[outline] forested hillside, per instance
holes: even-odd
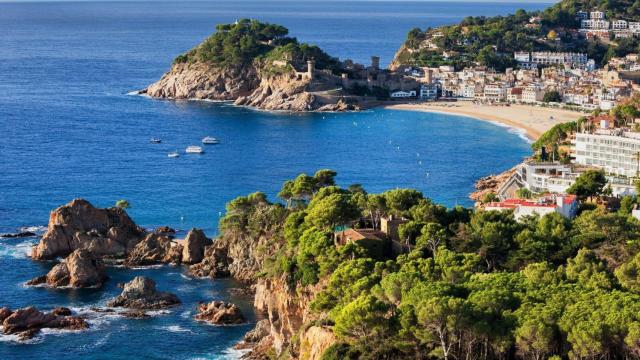
[[[611,212],[599,207],[586,207],[573,222],[557,214],[529,218],[517,223],[510,212],[476,211],[459,207],[448,209],[434,203],[415,190],[397,189],[378,194],[370,194],[357,184],[345,189],[335,186],[335,172],[324,170],[312,176],[302,175],[286,183],[280,193],[283,203],[271,203],[260,193],[236,199],[230,203],[220,225],[223,233],[246,239],[258,236],[262,229],[269,229],[270,239],[256,248],[263,264],[259,276],[260,280],[275,283],[285,278],[286,288],[278,290],[295,299],[312,287],[309,315],[296,331],[301,332],[313,325],[333,332],[337,340],[324,352],[323,359],[541,359],[549,357],[579,359],[620,359],[640,356],[640,223],[629,214],[637,198],[627,198],[619,211]],[[379,218],[391,215],[408,219],[399,229],[400,241],[410,245],[411,251],[399,256],[374,241],[355,241],[339,246],[335,240],[345,226],[366,227],[379,226]],[[292,334],[286,352],[294,356],[308,343],[300,343],[300,334]],[[280,313],[275,319],[293,316]]]
[[[393,64],[426,66],[453,65],[458,69],[478,63],[502,71],[508,67],[514,66],[513,53],[517,51],[570,51],[587,53],[599,65],[603,65],[611,56],[623,56],[629,53],[640,51],[640,42],[639,38],[618,39],[610,44],[608,39],[587,40],[574,31],[581,25],[576,18],[577,11],[603,10],[609,19],[623,19],[629,21],[640,21],[640,1],[636,0],[610,1],[564,0],[542,11],[528,12],[520,9],[514,14],[506,16],[486,17],[467,17],[456,25],[425,29],[415,28],[408,33],[406,41],[396,55]]]

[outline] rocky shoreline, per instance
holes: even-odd
[[[28,286],[46,286],[54,288],[100,288],[108,279],[106,269],[111,264],[119,264],[131,268],[148,265],[187,265],[192,276],[215,278],[232,277],[244,284],[254,298],[255,308],[265,316],[237,347],[257,350],[250,353],[252,358],[261,358],[262,351],[266,352],[274,346],[281,349],[302,322],[298,317],[305,312],[306,302],[291,308],[289,304],[297,297],[288,291],[284,283],[268,283],[257,278],[262,266],[262,259],[256,255],[256,248],[269,243],[269,236],[254,238],[234,238],[227,235],[213,241],[198,229],[191,229],[184,239],[175,239],[175,230],[168,227],[162,227],[149,231],[137,226],[124,210],[119,208],[97,208],[84,199],[76,199],[51,212],[47,230],[32,250],[32,260],[37,261],[62,259],[46,274],[26,282]],[[0,309],[0,323],[5,334],[16,334],[19,341],[29,340],[43,328],[82,330],[90,327],[85,317],[103,314],[113,314],[135,319],[149,318],[148,311],[170,308],[182,302],[175,294],[157,290],[153,279],[138,276],[125,284],[117,284],[123,289],[120,295],[106,302],[105,307],[96,307],[82,315],[72,315],[70,310],[63,308],[46,313],[30,307],[13,311],[7,308]],[[216,300],[194,304],[197,311],[192,320],[217,325],[233,325],[246,323],[246,319],[237,305]]]
[[[321,95],[317,92],[311,91],[312,79],[308,78],[298,78],[294,71],[277,74],[268,74],[259,63],[238,67],[216,67],[208,64],[198,63],[177,63],[155,83],[137,93],[141,95],[146,95],[153,98],[177,100],[199,100],[232,101],[236,105],[265,110],[276,111],[306,112],[310,111],[323,112],[332,112],[355,111],[360,110],[365,104],[361,101],[353,101],[355,97]]]

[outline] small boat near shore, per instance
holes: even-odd
[[[186,148],[186,153],[200,154],[204,153],[203,147],[192,145]]]
[[[176,151],[172,152],[169,152],[167,156],[171,158],[176,158],[180,156],[178,152]]]
[[[155,144],[159,144],[163,141],[159,138],[156,138],[154,137],[150,139],[150,143]]]
[[[220,142],[218,139],[213,137],[208,136],[204,138],[203,137],[202,142],[203,144],[208,145],[219,144]]]

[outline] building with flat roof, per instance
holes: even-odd
[[[558,213],[563,216],[570,219],[576,216],[578,208],[578,201],[576,195],[547,195],[534,200],[518,199],[509,199],[499,202],[492,202],[484,205],[483,209],[487,211],[505,211],[509,210],[513,211],[516,220],[520,220],[526,216],[543,216],[552,213]]]

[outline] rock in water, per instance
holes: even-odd
[[[139,229],[123,209],[119,208],[98,209],[93,206],[87,201],[82,199],[75,199],[69,203],[56,209],[51,212],[47,231],[33,249],[31,258],[40,260],[51,259],[58,257],[65,257],[77,249],[86,249],[98,257],[106,255],[115,256],[122,256],[130,249],[134,247],[141,238],[143,231]]]
[[[62,262],[54,266],[45,277],[39,277],[32,280],[27,283],[29,285],[35,285],[46,282],[49,286],[56,287],[60,287],[69,286],[77,288],[92,287],[100,287],[107,278],[104,267],[99,260],[94,257],[89,251],[80,249],[75,251]]]
[[[207,238],[202,230],[193,228],[195,229],[190,230],[185,239],[184,242],[182,254],[182,262],[186,264],[193,264],[198,263],[202,261],[204,257],[205,247],[211,245],[212,243],[211,239]]]
[[[151,279],[142,276],[138,276],[125,285],[121,294],[106,305],[112,307],[121,307],[137,309],[160,309],[181,303],[176,295],[170,293],[157,291],[155,282]]]
[[[56,328],[72,330],[78,330],[88,328],[86,321],[82,318],[63,314],[70,314],[70,312],[63,308],[57,309],[50,313],[44,313],[38,310],[34,307],[28,307],[23,309],[19,309],[13,312],[2,321],[3,329],[4,334],[18,334],[21,340],[28,339],[34,336],[41,328]],[[2,311],[4,315],[11,311],[3,307]]]
[[[8,317],[12,314],[12,312],[9,308],[5,307],[1,308],[0,309],[0,324]]]
[[[0,234],[0,238],[13,238],[32,237],[37,236],[37,234],[33,232],[29,231],[23,231],[25,232],[12,233],[8,233]]]
[[[212,245],[205,248],[204,257],[200,263],[192,265],[189,270],[192,275],[198,277],[202,277],[221,278],[230,276],[229,266],[228,247],[219,239]]]
[[[223,301],[214,301],[208,304],[199,304],[199,313],[195,317],[196,320],[204,321],[218,325],[225,325],[240,324],[246,322],[246,320],[239,308],[235,304],[222,302]]]
[[[243,341],[248,344],[253,344],[257,343],[265,337],[269,335],[271,329],[271,325],[268,319],[262,319],[256,323],[256,327],[245,334]]]
[[[125,265],[130,266],[138,266],[168,263],[180,263],[182,252],[182,246],[174,242],[171,237],[157,233],[149,234],[135,246],[129,254],[125,262]]]

